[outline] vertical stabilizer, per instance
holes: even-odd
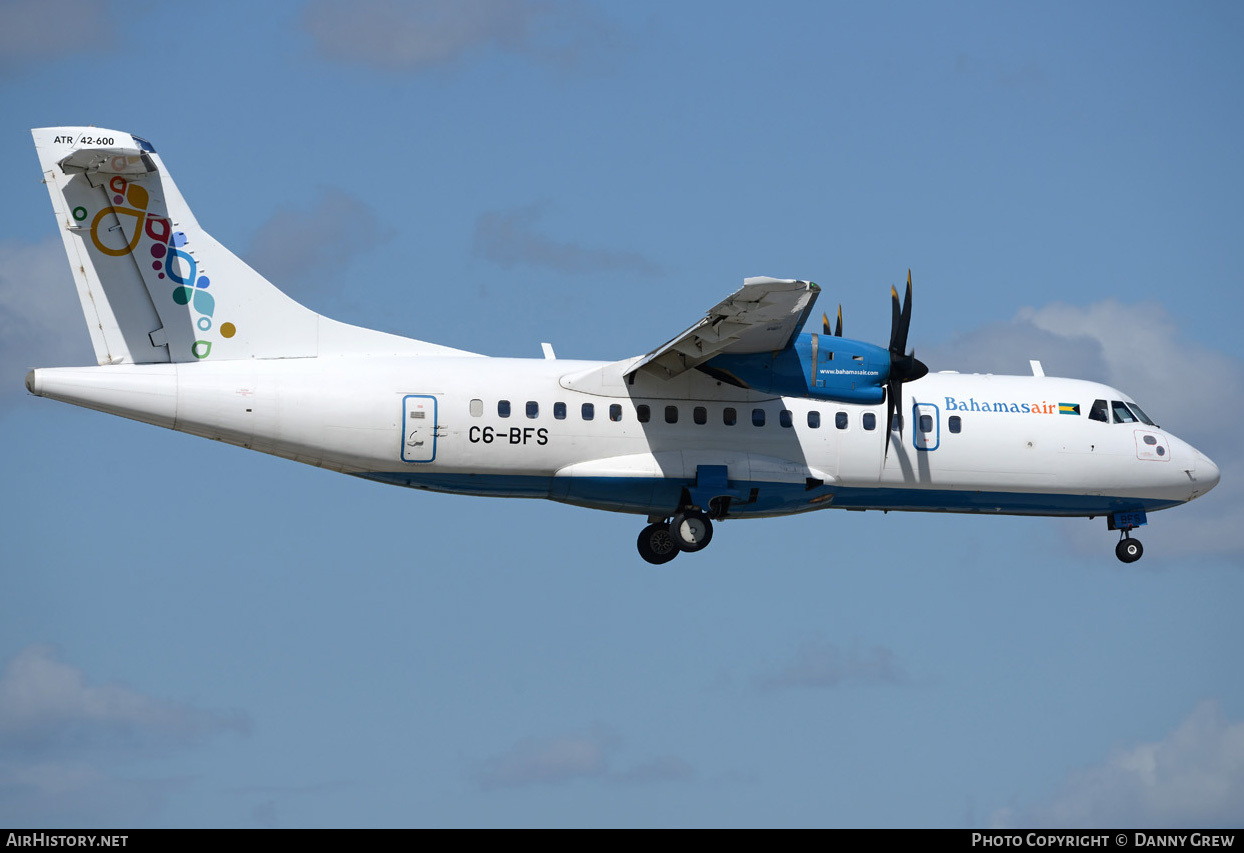
[[[88,127],[58,127],[32,130],[33,136],[99,364],[189,362],[344,355],[475,355],[464,351],[342,323],[322,316],[296,303],[201,228],[150,142],[127,133]],[[230,155],[228,162],[233,169],[240,155]]]
[[[245,358],[302,357],[318,355],[319,316],[290,299],[211,237],[198,224],[151,144],[127,133],[94,128],[64,127],[32,131],[99,363],[186,362]]]

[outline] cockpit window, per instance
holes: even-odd
[[[1089,414],[1090,419],[1105,423],[1109,423],[1110,419],[1106,401],[1103,399],[1096,399],[1093,404]]]
[[[1134,423],[1138,420],[1125,403],[1121,401],[1112,401],[1111,406],[1113,413],[1115,423]]]
[[[1132,402],[1127,404],[1129,408],[1137,417],[1142,422],[1151,426],[1157,426],[1136,403]]]

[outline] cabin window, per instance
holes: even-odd
[[[483,403],[482,399],[472,399],[469,404],[470,408],[470,415],[474,417],[481,417],[483,412]]]
[[[821,356],[821,361],[825,362],[834,360],[834,351],[822,351]]]
[[[590,421],[594,419],[594,404],[590,403],[583,403],[581,407],[581,416],[584,421]]]
[[[919,415],[919,430],[924,433],[931,433],[933,430],[933,420],[931,415],[925,414]]]
[[[845,430],[848,426],[848,415],[845,411],[840,411],[835,414],[835,425],[838,430]]]
[[[870,431],[876,429],[876,415],[871,412],[863,413],[862,420],[863,428]]]
[[[619,404],[610,404],[609,414],[610,420],[614,422],[620,422],[622,419],[622,406]]]
[[[499,400],[497,406],[497,413],[499,417],[504,418],[510,417],[511,410],[510,401],[506,400]]]
[[[1128,408],[1126,404],[1120,401],[1112,401],[1111,406],[1114,416],[1114,423],[1132,423],[1137,422],[1137,418]]]
[[[650,420],[650,407],[645,404],[639,404],[636,409],[636,416],[639,423],[648,423]]]
[[[1105,423],[1109,423],[1109,417],[1107,403],[1104,399],[1098,399],[1094,401],[1089,414],[1090,419]]]
[[[723,411],[723,422],[725,425],[732,426],[737,423],[737,410],[731,407],[726,407]]]
[[[668,424],[675,424],[678,420],[678,407],[670,405],[665,407],[665,422]]]
[[[807,419],[808,428],[816,429],[820,427],[820,412],[814,410],[808,412]]]
[[[786,428],[791,428],[793,425],[793,416],[791,411],[787,410],[782,410],[779,414],[779,422],[781,427]]]
[[[535,401],[528,401],[526,404],[526,416],[530,419],[534,419],[538,417],[539,411],[539,404]]]
[[[951,433],[958,434],[961,432],[961,417],[956,415],[950,417],[948,420],[948,428]]]
[[[555,402],[553,409],[554,418],[558,420],[562,420],[566,419],[567,413],[567,408],[565,402]]]
[[[903,415],[896,412],[894,415],[891,430],[894,431],[902,432],[904,427],[904,422]]]
[[[755,427],[764,427],[766,420],[766,414],[764,409],[758,408],[754,408],[752,414],[752,422]]]
[[[1138,405],[1133,402],[1128,404],[1129,409],[1145,424],[1156,427],[1156,425]]]
[[[707,421],[707,411],[705,407],[701,406],[698,406],[693,409],[693,420],[696,425],[705,425]]]
[[[1145,435],[1143,438],[1144,443],[1151,446],[1156,445],[1157,441],[1155,436],[1151,435]]]

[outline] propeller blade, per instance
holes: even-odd
[[[912,287],[909,269],[907,286],[904,301],[900,308],[897,292],[892,286],[892,308],[893,320],[890,350],[892,355],[901,356],[905,353],[911,316],[912,304]]]
[[[834,334],[835,336],[840,337],[842,336],[842,307],[840,303],[838,310],[837,325]]]
[[[824,335],[829,336],[831,335],[831,331],[830,324],[828,319],[827,314],[823,313],[822,317],[823,323],[823,331]]]
[[[896,288],[892,286],[892,326],[889,350],[890,368],[887,384],[887,428],[885,452],[887,459],[894,422],[897,416],[900,442],[903,436],[904,422],[902,406],[902,383],[919,379],[928,373],[928,368],[912,354],[905,353],[912,311],[912,289],[911,272],[909,268],[905,296],[901,304]]]
[[[910,325],[912,306],[912,290],[911,273],[909,269],[905,296],[901,320],[902,320],[902,330],[899,350],[905,353],[907,344],[908,333]]]
[[[891,290],[892,298],[892,320],[891,337],[889,347],[891,353],[898,351],[896,345],[897,335],[900,323],[901,311],[898,295],[896,289],[892,286]]]

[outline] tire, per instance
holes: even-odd
[[[708,516],[701,512],[694,510],[690,510],[676,514],[668,526],[669,531],[676,546],[683,551],[694,552],[704,549],[710,542],[713,535],[713,525]]]
[[[677,557],[680,551],[670,534],[668,525],[661,523],[647,525],[640,533],[637,542],[637,546],[641,557],[650,564],[659,565],[667,563]]]
[[[1140,559],[1143,554],[1143,546],[1139,540],[1130,538],[1126,538],[1120,540],[1116,546],[1116,555],[1119,560],[1125,563],[1132,563]]]

